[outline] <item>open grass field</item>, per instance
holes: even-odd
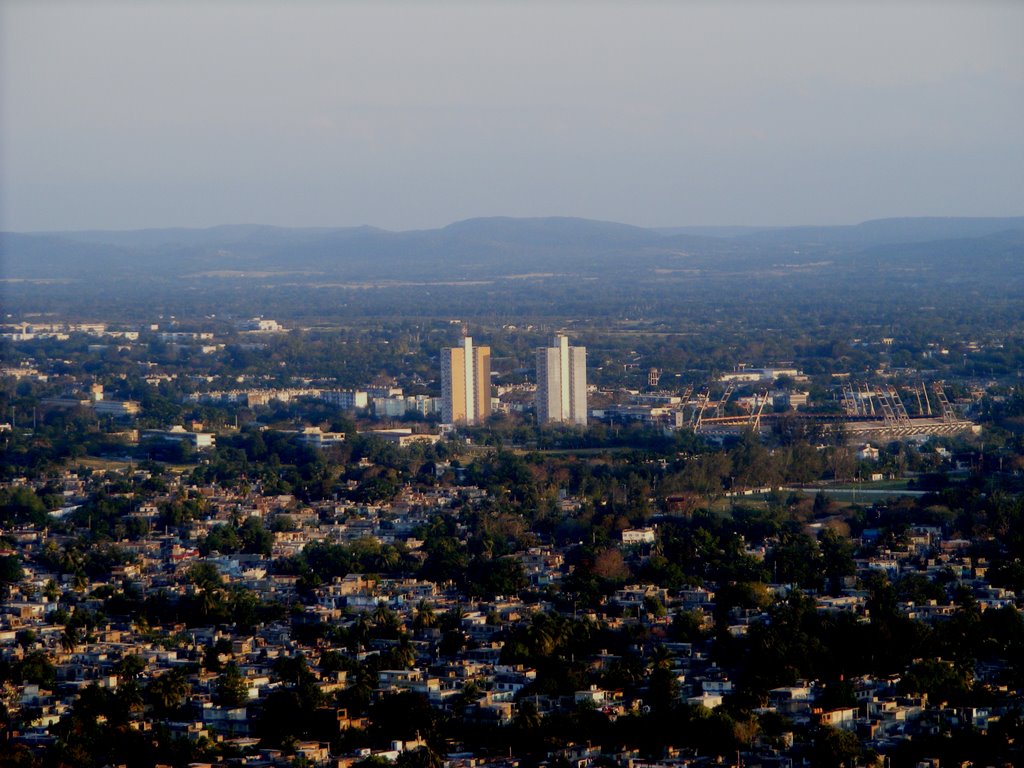
[[[118,458],[85,456],[68,461],[69,468],[78,467],[84,467],[96,471],[113,470],[122,470],[138,466],[140,461],[127,458]],[[177,473],[190,472],[198,465],[194,464],[169,464],[158,462],[169,471]]]

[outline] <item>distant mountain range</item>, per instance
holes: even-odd
[[[78,231],[43,233],[0,233],[0,276],[8,280],[71,280],[90,284],[115,280],[188,281],[230,278],[348,283],[486,280],[556,274],[589,277],[613,276],[624,280],[661,280],[692,272],[786,274],[788,270],[838,276],[868,270],[976,281],[985,274],[1018,281],[1024,270],[1024,218],[907,218],[874,220],[848,226],[755,228],[751,227],[689,227],[653,229],[575,218],[495,218],[463,220],[438,229],[395,232],[369,227],[341,228],[288,228],[254,225],[222,226],[205,229],[152,229],[132,231]]]

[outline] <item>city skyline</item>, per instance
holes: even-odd
[[[613,768],[1024,765],[1024,45],[1024,3],[1002,0],[576,2],[239,0],[160,2],[2,0],[0,13],[0,768],[199,766],[287,768]]]

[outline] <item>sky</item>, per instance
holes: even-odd
[[[578,216],[647,226],[837,224],[891,216],[1024,215],[1024,3],[1018,2],[572,2],[345,2],[0,0],[0,230],[118,229],[251,223],[302,226],[372,225],[392,229],[429,228],[476,216]]]

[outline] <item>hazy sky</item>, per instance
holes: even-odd
[[[0,2],[0,228],[14,230],[214,225],[224,223],[430,227],[481,215],[573,215],[647,225],[847,223],[888,215],[1024,215],[1024,2],[868,2],[514,3],[116,2]]]

